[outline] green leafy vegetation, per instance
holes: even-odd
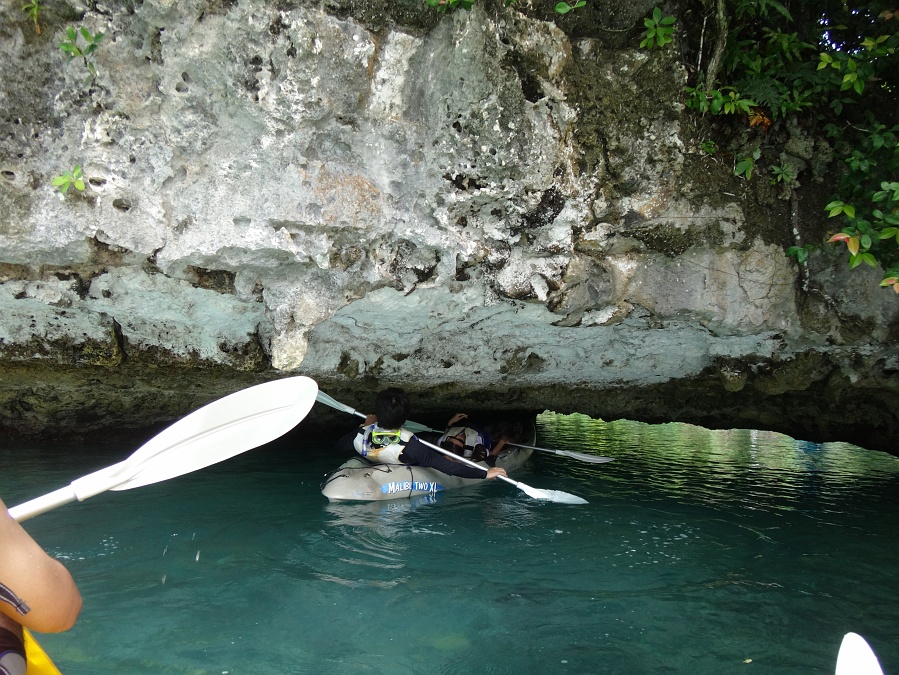
[[[782,183],[791,184],[796,182],[797,175],[795,166],[788,163],[782,166],[775,165],[771,167],[771,172],[773,176],[771,180],[772,183]]]
[[[22,7],[22,11],[26,13],[33,22],[36,35],[41,35],[41,29],[39,21],[39,14],[46,8],[35,0],[27,3]]]
[[[719,149],[717,144],[713,140],[709,139],[704,139],[700,145],[701,150],[705,153],[710,156],[714,155]]]
[[[654,8],[651,17],[644,18],[644,25],[646,29],[643,40],[640,43],[640,47],[649,49],[663,47],[673,41],[675,17],[664,15],[659,7]]]
[[[755,164],[761,156],[761,152],[760,148],[755,148],[752,153],[746,156],[739,157],[734,169],[734,174],[743,178],[749,181],[755,168]]]
[[[52,185],[58,188],[63,194],[67,193],[70,187],[74,187],[77,191],[84,191],[86,186],[84,180],[83,173],[80,165],[75,165],[71,171],[64,171],[63,174],[52,179]]]
[[[791,246],[786,252],[802,264],[820,245],[846,245],[851,268],[864,264],[883,269],[883,285],[899,290],[899,193],[893,187],[899,178],[899,105],[899,14],[892,0],[847,1],[837,0],[794,0],[787,5],[775,0],[704,0],[703,5],[715,29],[693,26],[692,42],[698,67],[686,91],[686,106],[703,115],[731,116],[729,149],[735,154],[735,175],[749,181],[760,165],[766,167],[771,181],[789,190],[797,188],[800,169],[780,159],[788,125],[812,136],[825,134],[837,160],[838,184],[825,209],[840,231],[819,242]]]
[[[566,14],[571,11],[578,8],[582,7],[586,5],[586,0],[579,0],[572,5],[567,2],[563,1],[556,4],[554,8],[558,14]]]
[[[704,114],[708,112],[714,115],[723,114],[747,113],[757,105],[753,100],[742,97],[738,91],[732,87],[724,87],[706,92],[700,87],[686,87],[686,106]]]
[[[95,80],[97,73],[93,60],[93,56],[98,47],[100,42],[105,35],[101,32],[92,35],[89,30],[82,26],[77,31],[74,27],[70,26],[66,29],[66,39],[58,45],[67,55],[70,62],[74,59],[80,57],[90,74],[86,82]],[[83,39],[85,44],[83,48],[79,44],[79,37]]]

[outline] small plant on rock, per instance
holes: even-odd
[[[772,184],[780,183],[784,183],[789,185],[795,183],[797,176],[796,168],[791,164],[787,163],[782,166],[774,166],[770,168],[773,175],[771,180]]]
[[[701,142],[700,147],[703,152],[709,156],[713,156],[719,149],[717,144],[713,140],[709,139],[706,139]]]
[[[660,8],[656,6],[653,10],[651,18],[644,19],[644,23],[646,30],[644,37],[640,44],[641,48],[651,49],[655,47],[663,47],[672,41],[675,28],[674,29],[675,17],[663,15]]]
[[[742,177],[746,180],[750,180],[755,167],[756,161],[760,158],[761,152],[759,148],[756,148],[751,155],[740,157],[735,166],[734,173],[737,176]]]
[[[87,70],[88,69],[90,76],[87,81],[96,80],[97,72],[93,62],[93,56],[98,47],[100,42],[105,35],[101,32],[92,35],[89,30],[82,26],[78,31],[70,25],[65,32],[68,39],[59,44],[59,48],[63,50],[68,56],[68,60],[70,61],[77,57],[81,57]],[[84,38],[86,44],[83,48],[79,46],[79,36]]]
[[[75,165],[72,170],[63,172],[63,174],[52,179],[52,184],[59,189],[62,194],[66,194],[70,187],[74,187],[77,191],[85,191],[85,185],[83,173],[80,165]]]
[[[563,15],[575,9],[582,7],[586,5],[586,0],[577,0],[574,4],[570,4],[564,0],[555,5],[555,11],[559,14]]]
[[[46,8],[36,0],[31,1],[33,2],[28,2],[23,6],[22,11],[28,14],[29,18],[31,18],[34,24],[36,34],[41,35],[41,30],[39,22],[39,13]]]

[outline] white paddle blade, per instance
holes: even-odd
[[[589,502],[581,497],[563,491],[553,490],[542,490],[545,496],[541,498],[552,502],[573,505],[579,505],[588,504]]]
[[[555,490],[547,490],[536,488],[514,480],[506,476],[498,476],[498,478],[516,487],[532,498],[542,500],[574,505],[587,504],[588,502],[584,499],[575,495],[561,491]]]
[[[73,481],[70,485],[12,508],[8,511],[16,521],[20,522],[76,500],[81,501],[107,490],[125,490],[147,485],[198,470],[274,440],[291,429],[306,416],[316,400],[317,384],[308,377],[286,378],[244,389],[204,406],[161,432],[125,460]]]
[[[851,632],[844,635],[838,655],[835,673],[837,675],[883,675],[878,659],[869,645],[860,635]]]
[[[162,481],[204,468],[274,440],[289,431],[306,416],[316,400],[317,384],[309,377],[291,377],[260,384],[234,393],[200,408],[172,425],[150,440],[125,461],[119,475],[131,474],[125,481],[109,489],[118,490],[132,489]],[[73,482],[80,501],[90,495],[82,496],[82,490],[91,491],[90,484],[78,485],[92,476]]]
[[[518,481],[517,486],[530,497],[542,500],[565,504],[576,505],[588,504],[587,500],[575,495],[561,491],[540,489],[529,486],[519,482]]]

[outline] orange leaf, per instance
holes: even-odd
[[[840,241],[847,241],[850,237],[850,235],[843,233],[837,233],[831,237],[828,241],[828,243],[834,243]]]

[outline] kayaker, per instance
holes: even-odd
[[[502,434],[495,443],[489,432],[478,426],[460,426],[460,422],[468,418],[468,413],[457,413],[448,421],[446,430],[436,443],[441,447],[454,453],[474,461],[485,461],[493,467],[498,456],[508,442],[508,438]]]
[[[67,569],[57,560],[47,554],[9,514],[4,503],[0,499],[0,675],[26,675],[26,657],[23,642],[23,627],[39,632],[62,632],[72,627],[81,610],[82,600],[76,585]]]
[[[377,393],[375,405],[376,414],[370,414],[359,427],[338,440],[336,446],[339,451],[348,452],[352,450],[373,462],[431,467],[447,474],[467,478],[494,478],[507,475],[501,467],[491,467],[487,472],[453,460],[435,451],[419,441],[412,433],[402,429],[402,424],[408,419],[411,407],[407,394],[399,388],[388,388]]]

